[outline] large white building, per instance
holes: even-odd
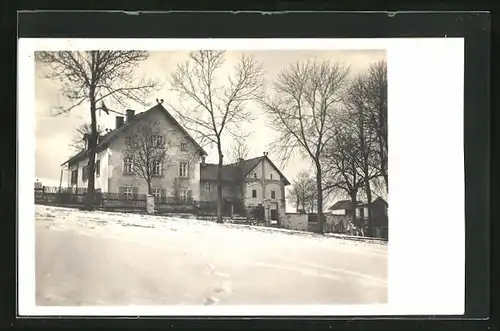
[[[164,142],[168,141],[169,146],[167,150],[170,167],[160,171],[152,178],[151,184],[154,196],[171,196],[176,181],[183,183],[181,195],[189,196],[194,200],[199,200],[200,188],[200,164],[201,158],[207,155],[201,147],[160,103],[144,112],[137,114],[132,110],[127,110],[126,117],[116,116],[116,128],[100,137],[97,145],[95,179],[95,188],[102,192],[121,193],[127,195],[148,193],[148,186],[146,180],[138,176],[133,175],[131,169],[134,165],[125,157],[124,153],[127,139],[134,139],[134,128],[142,121],[154,121],[159,124],[155,126],[155,136],[161,137]],[[69,173],[68,182],[69,187],[83,188],[87,187],[87,173],[88,155],[87,151],[83,150],[62,164]]]

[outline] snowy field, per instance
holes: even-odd
[[[387,302],[387,269],[388,257],[386,244],[360,241],[264,228],[215,223],[203,221],[121,213],[89,212],[64,208],[36,205],[36,305],[63,305],[67,306],[88,305],[187,305],[276,304],[285,305],[302,304],[371,304]]]

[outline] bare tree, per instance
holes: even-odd
[[[79,125],[76,129],[76,131],[71,141],[70,146],[74,151],[75,152],[80,152],[86,149],[87,147],[87,143],[86,139],[91,136],[92,132],[92,128],[90,123],[86,123]],[[97,136],[103,135],[104,131],[101,127],[97,126]]]
[[[61,93],[70,104],[57,106],[54,115],[66,113],[79,106],[88,103],[90,112],[91,133],[89,141],[88,184],[87,197],[84,208],[89,210],[93,208],[94,193],[95,151],[98,135],[96,113],[100,101],[109,98],[121,105],[125,106],[127,101],[132,101],[147,106],[146,98],[152,91],[157,90],[161,84],[158,80],[148,79],[135,79],[134,73],[139,64],[148,58],[148,52],[142,51],[105,51],[95,50],[93,51],[60,51],[52,52],[44,51],[36,52],[35,57],[38,62],[48,66],[48,72],[44,78],[60,81],[61,85]]]
[[[294,64],[280,73],[273,87],[272,95],[267,96],[262,103],[270,118],[270,127],[280,134],[273,145],[273,150],[286,162],[295,150],[300,150],[303,157],[311,161],[314,167],[316,176],[318,220],[321,233],[324,227],[323,210],[323,170],[322,157],[325,147],[334,136],[333,131],[335,122],[334,117],[336,110],[342,103],[348,82],[349,68],[338,62],[314,62],[308,61]]]
[[[249,152],[249,148],[245,141],[241,139],[235,139],[226,153],[228,156],[228,162],[231,163],[237,163],[242,159],[244,160],[248,158]]]
[[[365,100],[366,110],[370,117],[369,125],[376,138],[378,157],[378,168],[383,180],[385,191],[388,192],[388,137],[387,114],[387,65],[386,61],[380,61],[371,65],[364,77],[361,90]]]
[[[336,128],[333,137],[325,148],[324,156],[324,161],[327,165],[325,168],[325,184],[324,189],[327,191],[334,191],[337,195],[350,197],[351,202],[352,212],[351,216],[354,223],[356,220],[356,209],[359,191],[364,188],[364,178],[360,173],[359,162],[361,155],[361,151],[356,129],[352,113],[344,109],[342,113],[337,115]]]
[[[188,60],[178,66],[176,71],[172,74],[171,81],[172,89],[180,96],[180,105],[172,106],[176,111],[183,125],[197,137],[202,144],[207,144],[216,147],[218,152],[217,199],[217,222],[222,224],[222,182],[223,148],[222,139],[226,134],[235,139],[241,139],[244,135],[240,125],[252,119],[251,113],[247,109],[248,103],[259,98],[261,94],[262,80],[264,71],[262,66],[249,56],[244,55],[239,58],[237,63],[227,77],[220,77],[220,72],[224,69],[225,51],[201,50],[190,52]]]
[[[289,196],[290,202],[294,203],[297,210],[301,209],[305,211],[310,210],[308,211],[312,212],[317,198],[317,190],[316,185],[315,178],[311,177],[308,172],[300,172],[296,177],[289,192]]]
[[[372,96],[370,94],[370,76],[369,71],[358,74],[351,84],[346,103],[346,111],[350,127],[353,133],[353,138],[357,145],[357,160],[352,160],[357,163],[359,171],[359,176],[363,183],[363,192],[369,206],[372,201],[372,182],[382,175],[381,164],[379,157],[381,156],[377,148],[378,135],[377,130],[373,130],[372,121],[372,114],[370,104]],[[371,236],[372,230],[372,221],[371,208],[368,208],[368,235]]]
[[[171,142],[166,138],[167,136],[160,125],[158,120],[150,120],[136,123],[129,133],[124,151],[124,155],[128,163],[132,174],[145,180],[148,187],[148,193],[152,195],[152,188],[151,183],[154,177],[162,177],[167,170],[173,165],[168,154],[168,150]]]

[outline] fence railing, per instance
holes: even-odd
[[[43,204],[76,207],[83,207],[84,203],[87,198],[87,188],[78,188],[50,187],[46,186],[38,187],[35,186],[35,204]],[[172,197],[162,197],[155,200],[155,210],[158,214],[181,213],[186,213],[204,216],[212,216],[217,214],[217,206],[216,202],[208,201],[195,201],[192,199],[184,199]],[[146,194],[135,194],[129,195],[122,193],[115,193],[101,192],[97,189],[94,195],[94,207],[100,209],[125,210],[131,210],[146,211]],[[224,216],[230,216],[230,208],[224,204],[223,209]]]

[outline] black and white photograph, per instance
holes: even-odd
[[[388,177],[387,154],[387,74],[385,50],[325,51],[270,51],[242,52],[218,50],[196,50],[183,52],[97,51],[40,51],[35,53],[36,151],[35,213],[36,223],[36,301],[38,305],[239,304],[348,304],[383,303],[387,301]]]
[[[21,274],[27,277],[20,294],[26,293],[29,311],[68,312],[77,309],[125,311],[152,309],[167,314],[221,314],[246,311],[249,306],[271,314],[370,314],[405,313],[414,308],[423,312],[437,307],[444,298],[425,306],[418,302],[422,284],[438,283],[442,292],[464,281],[450,279],[443,288],[444,273],[414,275],[422,261],[414,251],[425,252],[427,240],[421,236],[440,214],[429,213],[423,203],[430,195],[417,182],[439,176],[443,184],[450,182],[441,165],[433,163],[436,174],[422,178],[416,171],[426,171],[431,165],[422,161],[422,153],[440,151],[450,159],[460,159],[453,148],[441,149],[457,136],[450,135],[430,149],[426,136],[448,115],[448,123],[460,120],[460,99],[438,114],[421,105],[431,101],[415,101],[412,107],[401,80],[410,70],[417,76],[427,56],[422,50],[412,67],[398,52],[415,52],[437,42],[424,40],[412,45],[410,40],[267,40],[177,40],[97,40],[31,39],[20,47],[24,73],[19,83],[34,88],[20,97],[21,109],[32,109],[25,127],[35,135],[25,139],[26,157],[35,174],[22,190],[35,204],[24,209],[19,243],[33,252],[33,263],[20,265]],[[452,238],[439,254],[463,247],[463,229],[451,227],[442,220],[441,228],[447,226]],[[464,63],[460,52],[457,61],[442,55],[433,55],[446,71]],[[463,47],[463,41],[449,39],[440,46],[445,55]],[[441,263],[452,270],[464,268],[459,257]],[[463,188],[449,189],[443,203],[463,194]],[[417,130],[422,113],[432,115],[434,120]],[[463,81],[450,86],[450,95],[462,89]],[[451,309],[460,311],[460,290]],[[446,169],[460,175],[461,167]],[[409,293],[416,297],[402,305]],[[459,208],[450,212],[460,216]]]

